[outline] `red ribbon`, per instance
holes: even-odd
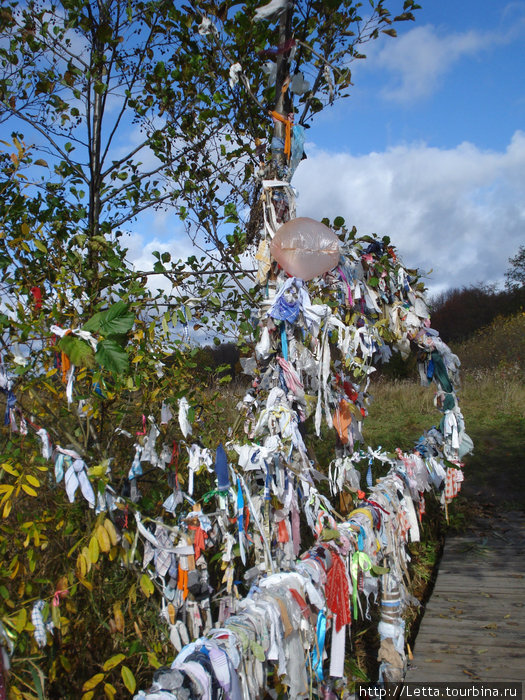
[[[42,293],[40,288],[36,286],[35,286],[30,289],[31,294],[33,295],[35,304],[35,309],[39,311],[42,305]]]
[[[336,631],[339,632],[342,626],[351,623],[350,600],[348,578],[345,566],[340,556],[336,552],[331,549],[332,565],[327,573],[326,596],[327,607],[336,615]]]

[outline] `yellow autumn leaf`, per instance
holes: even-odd
[[[105,464],[99,464],[101,465],[96,465],[88,469],[88,472],[89,476],[100,478],[105,475],[107,469],[107,465]]]
[[[34,476],[30,474],[26,474],[25,477],[26,481],[30,484],[35,487],[39,487],[40,483],[38,479]]]
[[[101,525],[99,525],[96,530],[96,536],[99,546],[100,550],[105,553],[109,552],[111,548],[111,544],[109,536],[107,530]]]
[[[15,619],[13,620],[14,626],[17,632],[20,633],[23,631],[27,622],[27,612],[25,608],[22,608],[18,613]]]
[[[86,560],[83,554],[78,554],[76,565],[77,569],[77,574],[79,578],[85,578],[88,569]]]
[[[113,611],[115,623],[116,628],[118,632],[123,633],[125,625],[124,617],[120,608],[120,604],[115,603],[113,607]]]
[[[105,683],[104,686],[104,692],[106,696],[107,700],[114,700],[114,699],[116,695],[116,689],[113,685],[109,683]]]
[[[151,666],[155,669],[161,668],[161,664],[157,657],[155,653],[151,652],[147,652],[147,656],[150,667]]]
[[[12,501],[8,500],[5,504],[4,506],[3,513],[3,518],[7,518],[9,515],[11,511],[12,507]]]
[[[121,673],[122,679],[128,691],[133,694],[136,688],[136,681],[134,676],[131,670],[126,666],[122,666]]]
[[[38,495],[36,491],[31,487],[24,483],[21,485],[23,490],[29,495],[33,497],[35,497]]]
[[[93,689],[104,679],[105,675],[104,673],[98,673],[93,676],[84,683],[82,687],[83,692],[89,691]]]
[[[94,564],[98,561],[99,555],[99,545],[96,537],[92,536],[89,542],[89,547],[88,545],[89,553],[89,557],[92,564]]]
[[[125,654],[120,653],[111,657],[105,661],[102,668],[106,672],[114,668],[119,664],[126,658]]]
[[[112,546],[117,545],[118,541],[118,535],[116,531],[115,527],[111,520],[105,518],[103,525],[107,532],[109,536]]]
[[[18,477],[19,475],[19,471],[14,468],[11,464],[7,463],[2,463],[0,466],[3,470],[12,475]]]
[[[87,568],[88,573],[91,569],[91,561],[90,557],[89,548],[85,546],[83,546],[81,552],[86,561],[87,567]]]
[[[148,574],[143,574],[140,579],[139,584],[141,589],[146,597],[149,598],[154,591],[154,586],[151,580],[147,575]]]

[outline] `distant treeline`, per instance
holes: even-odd
[[[432,327],[438,330],[442,339],[446,342],[458,342],[466,340],[483,327],[488,326],[499,316],[505,317],[514,315],[525,309],[525,287],[502,291],[497,291],[494,286],[484,285],[479,285],[449,290],[431,300],[431,315]]]

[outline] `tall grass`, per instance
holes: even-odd
[[[440,421],[440,415],[433,404],[434,394],[432,388],[422,387],[417,381],[408,379],[396,380],[386,380],[382,378],[374,383],[370,389],[373,399],[369,409],[369,414],[364,423],[363,431],[365,442],[374,447],[380,446],[390,452],[398,447],[408,452],[422,433]]]

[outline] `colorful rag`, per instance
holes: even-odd
[[[227,456],[222,443],[220,443],[216,451],[216,456],[214,468],[217,476],[218,486],[218,490],[227,490],[230,486]]]
[[[332,565],[327,573],[326,594],[326,601],[328,607],[334,615],[337,615],[336,622],[336,631],[338,632],[342,626],[351,623],[349,586],[346,568],[340,556],[331,549]]]

